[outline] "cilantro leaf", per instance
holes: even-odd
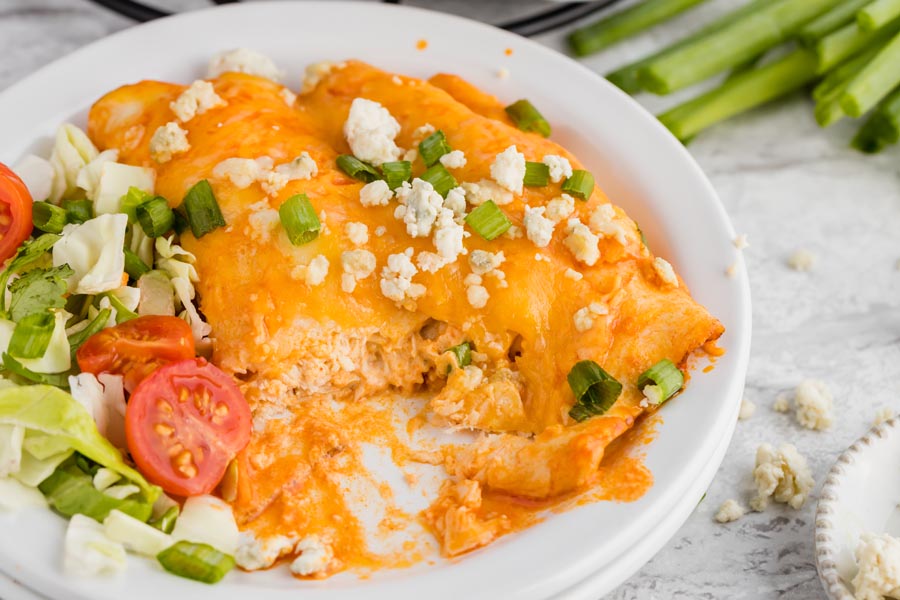
[[[32,240],[24,242],[19,248],[15,256],[8,262],[6,266],[0,274],[0,290],[5,292],[10,276],[21,271],[43,257],[62,236],[54,234],[44,234]],[[5,297],[5,293],[0,293],[0,306],[5,312],[6,306]]]
[[[46,269],[34,269],[27,272],[9,286],[11,297],[9,310],[12,320],[18,321],[29,315],[43,312],[51,308],[59,308],[65,306],[65,300],[64,295],[67,290],[67,278],[75,273],[66,263],[57,267]]]

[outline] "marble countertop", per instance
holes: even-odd
[[[723,464],[703,501],[667,547],[609,597],[615,599],[803,599],[824,597],[814,568],[814,497],[800,511],[778,505],[725,526],[712,519],[722,501],[734,497],[746,505],[753,491],[751,472],[756,447],[762,442],[795,444],[808,458],[819,488],[836,456],[869,428],[879,407],[900,408],[900,149],[869,158],[847,148],[854,124],[845,121],[824,132],[815,125],[810,102],[799,95],[722,125],[698,137],[688,148],[711,179],[739,232],[747,233],[750,246],[745,252],[753,293],[753,346],[745,396],[758,406],[754,417],[740,422]],[[133,23],[83,0],[0,0],[0,89],[74,49]],[[837,421],[827,433],[800,428],[793,417],[771,410],[777,393],[791,390],[805,377],[827,381],[835,399]],[[600,73],[669,42],[695,23],[741,2],[737,0],[716,0],[656,30],[584,62]],[[789,269],[787,258],[797,249],[808,249],[816,258],[809,273]],[[547,46],[562,48],[563,30],[538,37]],[[199,0],[168,0],[157,5],[191,7],[205,5]],[[654,111],[673,99],[638,98]]]

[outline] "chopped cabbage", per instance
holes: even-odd
[[[113,295],[121,302],[124,307],[133,312],[136,311],[140,302],[141,295],[141,291],[138,287],[123,286],[109,292]]]
[[[72,450],[68,450],[52,456],[42,459],[38,459],[26,450],[22,454],[22,460],[19,471],[12,476],[22,483],[32,487],[36,487],[53,474],[57,467],[72,455]]]
[[[117,149],[110,149],[102,152],[90,162],[80,169],[76,179],[76,185],[85,191],[87,198],[93,201],[96,197],[97,188],[99,184],[104,164],[117,161],[119,153]]]
[[[173,544],[175,540],[169,535],[129,515],[117,510],[112,510],[103,523],[104,530],[107,537],[123,544],[128,549],[145,556],[154,557]]]
[[[173,278],[180,277],[184,278],[190,282],[195,282],[199,281],[199,276],[194,266],[196,258],[193,254],[185,250],[181,246],[172,243],[174,236],[167,238],[162,237],[156,238],[155,247],[157,255],[156,266],[167,273]],[[193,292],[189,295],[193,298]]]
[[[14,425],[0,425],[0,478],[4,478],[19,471],[22,458],[22,448],[25,431],[22,427]]]
[[[111,487],[112,485],[121,480],[121,476],[116,472],[101,466],[97,471],[92,480],[95,489],[102,492]]]
[[[99,153],[97,149],[88,137],[80,128],[70,124],[63,124],[57,131],[54,145],[49,162],[53,165],[56,173],[54,179],[52,196],[57,199],[68,196],[76,190],[78,175],[82,168],[97,157]]]
[[[213,328],[201,318],[193,303],[194,289],[188,280],[181,277],[175,277],[171,281],[184,310],[179,316],[187,322],[190,326],[196,343],[201,343],[208,337]]]
[[[177,541],[184,540],[197,543],[206,543],[220,551],[233,556],[237,549],[239,542],[239,532],[230,505],[216,497],[206,495],[187,498],[185,502],[172,534],[173,539]]]
[[[132,186],[152,195],[155,184],[155,172],[152,168],[139,167],[106,161],[102,164],[99,181],[95,189],[94,200],[94,211],[95,215],[119,213],[121,209],[121,200],[128,192]]]
[[[67,575],[90,576],[115,573],[124,570],[126,563],[126,554],[124,545],[107,537],[103,526],[92,519],[83,515],[76,514],[70,519],[65,537],[63,566]]]
[[[39,507],[47,507],[47,502],[43,495],[36,489],[28,486],[15,479],[10,478],[0,477],[0,510],[14,511],[20,509],[34,506]]]
[[[69,377],[70,392],[73,398],[88,410],[95,421],[98,431],[117,448],[126,448],[125,429],[125,404],[122,375],[101,374],[99,378],[90,373],[83,372]]]
[[[22,179],[29,191],[34,201],[48,200],[57,202],[59,198],[52,198],[55,171],[50,162],[43,158],[30,154],[25,156],[13,167],[13,171]]]
[[[116,484],[104,490],[104,494],[112,498],[119,500],[124,500],[131,496],[139,493],[140,489],[134,484]]]
[[[152,265],[154,261],[154,238],[149,238],[140,226],[134,226],[130,228],[131,236],[129,243],[129,249],[134,253],[147,265]]]
[[[82,224],[70,224],[63,229],[62,236],[54,245],[52,250],[54,267],[67,263],[76,273],[68,280],[69,293],[84,294],[96,294],[119,288],[122,284],[122,275],[124,271],[124,243],[127,224],[127,216],[123,214],[104,214],[89,220]]]

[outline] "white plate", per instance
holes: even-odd
[[[65,579],[58,570],[63,522],[47,512],[0,519],[0,567],[35,589],[54,598],[156,600],[163,594],[201,598],[293,598],[301,589],[305,598],[419,598],[425,588],[431,598],[543,598],[556,594],[611,562],[664,522],[681,522],[685,517],[670,510],[702,472],[730,425],[741,395],[749,351],[750,317],[749,287],[742,265],[735,278],[726,278],[724,270],[737,260],[732,227],[713,189],[689,154],[655,119],[624,94],[582,66],[535,43],[482,24],[427,11],[379,4],[332,2],[239,4],[184,14],[124,31],[80,50],[47,67],[0,95],[0,161],[11,162],[28,150],[46,148],[54,128],[65,119],[82,121],[91,101],[120,84],[151,78],[189,82],[201,75],[208,57],[221,50],[243,45],[269,54],[292,75],[288,83],[296,86],[306,63],[359,57],[384,68],[418,76],[453,71],[508,101],[529,97],[554,124],[554,137],[585,161],[609,196],[640,223],[655,252],[673,262],[697,299],[722,321],[727,330],[720,343],[727,351],[711,373],[695,373],[687,391],[662,411],[665,423],[645,455],[657,482],[644,497],[633,503],[598,503],[562,514],[459,560],[378,573],[365,581],[346,573],[323,582],[299,582],[288,577],[284,569],[232,576],[213,588],[167,576],[148,561],[133,560],[125,577],[104,581]],[[501,66],[510,70],[512,78],[501,81],[494,75]],[[645,551],[648,559],[666,540],[660,540]],[[419,39],[428,40],[427,51],[415,50]]]

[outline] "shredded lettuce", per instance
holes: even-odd
[[[100,177],[96,188],[94,200],[94,211],[95,215],[120,213],[122,209],[122,198],[127,195],[132,187],[152,195],[155,183],[155,173],[154,169],[121,164],[109,161],[102,164],[100,171]]]
[[[114,149],[110,149],[102,152],[82,168],[77,175],[76,182],[77,187],[83,189],[87,198],[92,201],[96,200],[97,189],[99,185],[101,177],[103,165],[109,162],[114,162],[118,160],[118,150]]]
[[[85,516],[77,514],[72,516],[65,535],[63,564],[65,573],[72,576],[94,576],[104,574],[112,574],[122,571],[126,566],[126,556],[125,547],[119,542],[113,541],[106,536],[103,525]]]
[[[47,503],[42,494],[37,489],[28,486],[15,479],[3,477],[0,477],[0,510],[15,511],[29,507],[46,507]]]
[[[175,541],[171,536],[145,523],[117,510],[113,510],[103,522],[104,530],[107,537],[123,544],[128,549],[145,556],[153,557],[172,545]]]
[[[22,179],[29,191],[34,201],[50,200],[54,202],[60,199],[52,197],[55,171],[49,160],[30,154],[25,156],[13,167],[13,171]]]
[[[140,293],[140,301],[137,309],[138,315],[175,315],[174,296],[174,289],[168,275],[160,270],[153,270],[141,276],[137,283]]]
[[[50,456],[42,459],[37,458],[25,449],[22,455],[22,460],[19,471],[11,476],[27,486],[36,487],[39,485],[54,473],[59,465],[69,459],[74,452],[70,449],[55,455]]]
[[[109,488],[116,483],[121,480],[121,476],[116,472],[101,466],[94,475],[92,481],[95,489],[102,492]]]
[[[21,465],[22,455],[22,448],[25,431],[23,427],[14,425],[0,425],[0,478],[4,478],[19,471]]]
[[[125,463],[120,452],[100,434],[90,413],[69,394],[59,389],[44,385],[33,385],[0,389],[0,424],[15,425],[64,440],[69,447],[102,466],[111,469],[139,487],[143,498],[151,505],[160,494],[160,489],[147,482],[142,475]]]
[[[123,449],[127,447],[124,430],[125,424],[125,412],[126,406],[122,379],[121,375],[103,374],[98,377],[86,372],[68,377],[71,396],[90,413],[101,435],[112,443],[115,447]]]
[[[193,303],[194,289],[188,280],[180,277],[175,277],[171,281],[177,296],[185,310],[179,316],[190,325],[196,343],[201,343],[207,339],[212,330],[211,326],[202,319]]]
[[[206,495],[190,497],[186,500],[171,536],[177,541],[185,540],[191,542],[208,544],[214,548],[229,555],[234,555],[237,549],[239,541],[239,531],[235,521],[231,507],[224,501],[213,496]]]
[[[53,247],[53,265],[58,266],[67,263],[76,273],[68,279],[68,288],[70,293],[81,294],[96,294],[119,288],[122,284],[122,276],[124,272],[124,244],[128,218],[123,214],[102,214],[82,224],[70,224],[65,227],[61,237]]]

